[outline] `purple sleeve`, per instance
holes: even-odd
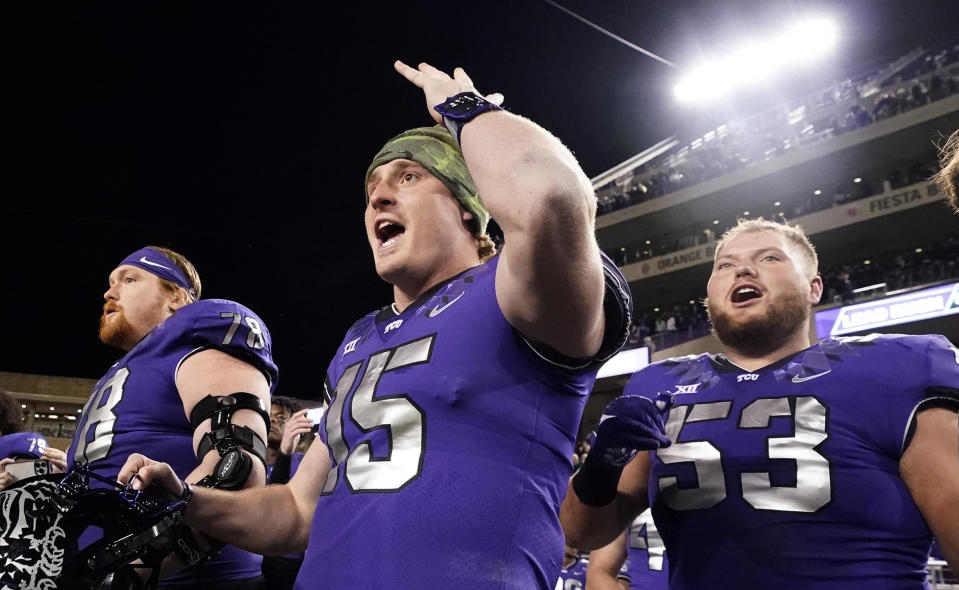
[[[259,316],[241,304],[225,300],[202,300],[188,306],[193,316],[192,338],[198,348],[212,347],[245,361],[256,367],[263,372],[270,384],[271,393],[275,388],[278,375],[278,370],[272,358],[272,340],[266,324]]]
[[[929,366],[929,370],[925,387],[926,401],[935,400],[959,409],[959,349],[953,346],[949,340],[940,335],[931,335],[929,339],[929,343],[926,355]]]

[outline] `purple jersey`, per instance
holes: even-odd
[[[186,477],[199,464],[194,454],[192,438],[194,430],[187,417],[175,381],[180,363],[192,354],[208,348],[214,348],[246,361],[263,371],[273,390],[278,373],[271,356],[271,340],[266,325],[249,309],[233,301],[211,299],[198,301],[183,307],[151,331],[132,349],[109,369],[94,388],[78,421],[76,434],[68,452],[68,467],[78,462],[88,463],[98,474],[114,480],[129,455],[135,452],[169,463],[180,477]],[[167,579],[163,583],[192,583],[259,576],[261,557],[228,546],[208,563]]]
[[[47,440],[41,434],[34,432],[20,432],[0,436],[0,459],[5,458],[20,459],[24,458],[31,459],[41,459],[43,449],[49,446]]]
[[[654,453],[649,484],[654,519],[668,551],[670,588],[766,588],[845,589],[853,587],[880,589],[923,588],[931,535],[898,471],[899,460],[908,443],[916,412],[923,403],[959,403],[959,352],[942,336],[871,335],[862,337],[832,338],[754,372],[744,371],[720,355],[689,356],[656,363],[639,372],[627,385],[625,394],[653,397],[659,392],[671,392],[676,400],[665,425],[673,446]]]
[[[582,556],[574,561],[568,568],[564,564],[560,570],[559,577],[554,587],[554,590],[584,590],[586,586],[586,578],[589,561],[588,557]]]
[[[556,582],[565,543],[557,514],[572,468],[571,457],[582,410],[598,369],[597,362],[585,362],[578,368],[563,367],[540,356],[509,324],[497,304],[494,284],[497,257],[431,289],[397,316],[388,307],[359,319],[349,331],[328,369],[332,398],[318,431],[330,451],[333,464],[315,512],[310,540],[297,589],[313,588],[313,580],[323,579],[329,588],[441,589],[475,587],[494,589],[551,590]],[[624,342],[630,314],[607,314],[608,345],[598,355],[601,359],[612,355]],[[607,266],[607,311],[612,298],[621,309],[629,309],[628,296],[619,300],[621,274]]]
[[[618,577],[629,581],[631,590],[665,590],[668,586],[667,574],[668,570],[668,562],[665,555],[665,546],[652,518],[651,510],[647,509],[635,518],[627,529],[627,558]]]

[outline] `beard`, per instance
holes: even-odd
[[[737,318],[715,306],[712,301],[707,300],[707,312],[713,327],[713,332],[723,345],[746,355],[759,357],[777,349],[786,343],[799,331],[803,329],[810,313],[811,305],[802,293],[795,291],[789,291],[769,301],[766,313],[760,316],[743,319]]]
[[[115,317],[108,324],[106,320],[108,308],[105,305],[103,314],[101,315],[99,329],[99,338],[105,344],[119,348],[124,349],[124,344],[129,338],[129,336],[132,332],[132,328],[119,307],[112,307],[108,309],[116,309]]]

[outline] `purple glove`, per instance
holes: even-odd
[[[663,414],[654,402],[647,398],[639,396],[622,396],[612,401],[604,410],[597,427],[595,441],[591,447],[590,455],[596,454],[598,460],[610,465],[622,468],[633,458],[638,451],[647,451],[670,446],[671,442],[666,435]]]
[[[573,478],[573,488],[582,503],[592,506],[604,506],[614,500],[621,472],[639,451],[649,451],[670,446],[671,442],[665,433],[664,416],[673,403],[669,394],[658,394],[656,402],[642,396],[622,396],[612,401],[604,410],[597,427],[590,451],[582,467]]]

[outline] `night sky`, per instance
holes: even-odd
[[[2,370],[97,379],[119,355],[95,338],[108,274],[126,254],[146,244],[165,245],[189,257],[201,273],[204,297],[235,299],[256,311],[270,327],[280,376],[277,394],[316,398],[326,365],[349,325],[360,316],[391,301],[391,288],[375,276],[362,225],[363,175],[371,157],[388,138],[406,128],[430,123],[421,92],[392,71],[393,60],[426,61],[448,71],[461,64],[482,92],[503,91],[508,109],[537,121],[563,139],[592,178],[668,136],[703,131],[734,112],[778,103],[795,94],[876,66],[941,35],[959,21],[959,2],[846,0],[833,2],[572,0],[556,1],[591,22],[682,67],[747,35],[761,33],[808,12],[829,12],[843,30],[837,56],[814,70],[709,111],[676,105],[671,93],[678,72],[591,28],[543,0],[481,2],[310,3],[290,7],[259,4],[74,3],[57,7],[44,3],[7,3],[0,11],[6,151],[0,212],[4,274]]]

